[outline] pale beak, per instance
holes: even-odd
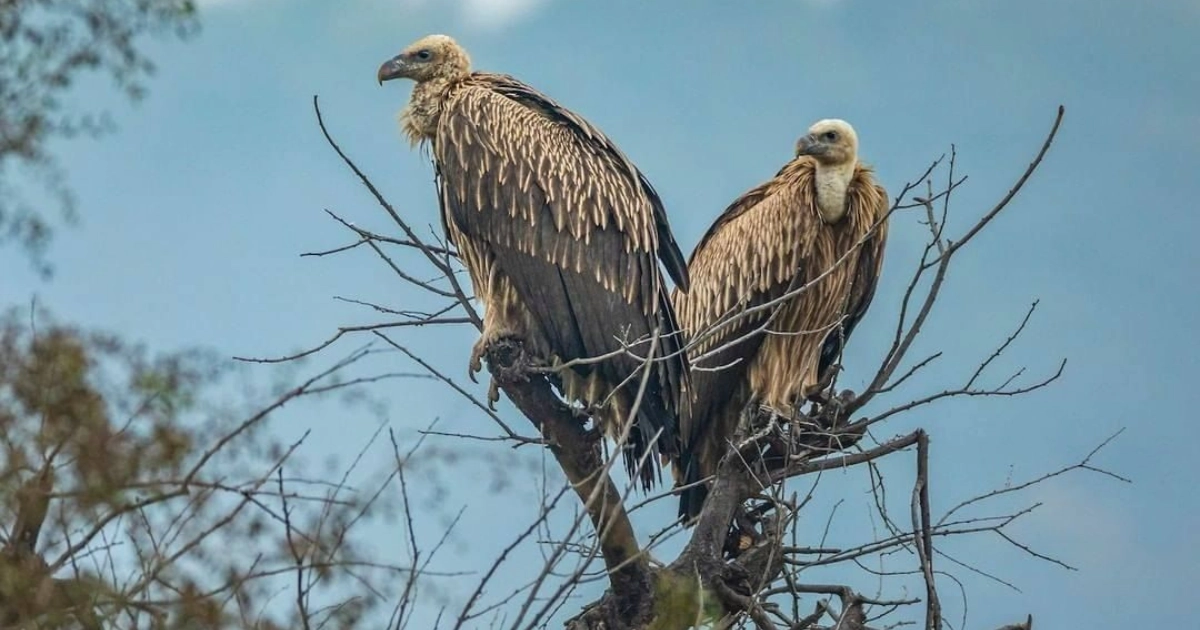
[[[407,65],[401,54],[383,63],[379,68],[377,74],[377,79],[380,85],[385,81],[396,79],[405,77],[405,73],[407,69]]]

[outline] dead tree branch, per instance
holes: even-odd
[[[1041,164],[1057,136],[1065,112],[1061,107],[1033,160],[1006,193],[955,240],[946,236],[950,202],[967,178],[956,173],[957,154],[954,146],[897,194],[887,217],[911,209],[923,213],[929,239],[904,292],[894,336],[867,388],[859,396],[847,391],[827,398],[784,422],[753,416],[719,462],[704,508],[679,556],[662,568],[651,567],[646,553],[667,534],[663,531],[641,546],[628,513],[660,496],[626,509],[623,494],[608,473],[614,459],[602,456],[602,437],[583,414],[564,403],[553,390],[557,371],[613,358],[591,357],[553,368],[536,367],[519,341],[505,340],[490,346],[485,358],[494,383],[539,432],[539,439],[520,438],[488,405],[384,333],[425,326],[480,323],[458,281],[453,250],[424,241],[332,139],[314,97],[314,107],[323,136],[402,232],[402,239],[371,232],[329,212],[356,240],[349,245],[307,255],[323,257],[367,246],[413,290],[450,306],[425,313],[400,311],[357,300],[345,300],[404,318],[399,322],[341,328],[327,341],[290,359],[324,349],[345,335],[368,331],[411,358],[501,426],[504,440],[541,444],[548,449],[582,504],[595,535],[595,546],[578,541],[579,518],[563,538],[554,539],[542,573],[497,604],[476,609],[482,589],[498,565],[492,566],[457,618],[457,627],[523,595],[524,601],[510,622],[513,629],[543,625],[576,585],[590,578],[585,571],[594,555],[602,559],[610,589],[566,623],[571,630],[677,629],[714,621],[718,627],[867,629],[893,611],[923,603],[925,628],[940,630],[945,624],[936,578],[948,575],[934,563],[962,564],[937,549],[934,542],[945,537],[984,533],[999,536],[1034,557],[1056,561],[1020,543],[1003,530],[1037,506],[998,516],[959,517],[958,513],[1011,491],[1006,489],[963,501],[935,520],[930,502],[929,436],[924,428],[869,446],[870,430],[886,419],[944,399],[962,396],[1016,396],[1044,388],[1062,376],[1065,360],[1045,378],[1023,382],[1024,370],[986,386],[987,372],[1024,332],[1038,306],[1035,300],[1016,327],[959,386],[894,405],[871,416],[858,415],[880,396],[891,395],[944,353],[938,351],[902,369],[940,296],[954,258],[1007,208]],[[823,473],[864,465],[870,467],[877,508],[887,528],[873,541],[855,545],[784,545],[812,491],[802,500],[784,498],[783,484],[810,476],[814,490]],[[838,564],[861,567],[865,558],[910,553],[915,562],[902,571],[874,570],[876,576],[909,575],[924,581],[922,598],[867,597],[849,586],[806,584],[801,573]],[[876,461],[916,447],[916,479],[909,502],[909,525],[888,517],[886,491]],[[532,605],[559,560],[569,550],[581,556],[581,563],[537,609]],[[432,269],[429,273],[400,267],[384,249],[386,245],[420,250]],[[1013,488],[1018,491],[1070,470],[1109,473],[1090,464],[1094,451],[1080,463]],[[806,292],[807,286],[790,287],[784,296],[757,309],[774,309]],[[826,596],[807,617],[800,614],[800,597]],[[628,345],[616,353],[650,362],[659,359],[652,351],[642,358]],[[549,506],[514,545],[545,524]],[[713,326],[726,326],[750,313],[735,311]],[[689,350],[714,329],[696,333],[684,347]],[[945,180],[935,186],[933,177],[940,167],[946,170]],[[765,325],[749,334],[768,334]],[[790,614],[778,602],[786,598]],[[451,313],[459,305],[465,316]],[[1029,628],[1031,620],[1012,628]]]

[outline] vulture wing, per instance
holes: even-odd
[[[675,282],[686,290],[689,278],[683,256],[671,233],[662,202],[647,180],[613,143],[585,121],[519,81],[505,75],[477,73],[445,104],[434,146],[443,197],[443,220],[452,221],[466,237],[487,243],[499,269],[511,280],[524,304],[542,326],[556,354],[565,361],[608,354],[620,350],[622,336],[627,342],[649,338],[657,327],[660,337],[657,356],[674,355],[658,363],[650,378],[625,460],[631,469],[658,430],[664,431],[655,450],[673,456],[678,451],[676,428],[680,389],[688,374],[679,330],[656,259],[661,258]],[[613,387],[627,381],[631,392],[637,391],[642,363],[630,356],[618,357],[576,368],[585,375],[595,370]],[[644,485],[650,488],[658,469],[651,464],[642,471]],[[634,350],[644,357],[650,345],[642,342]]]
[[[733,202],[711,226],[694,251],[690,263],[693,286],[687,295],[676,294],[676,307],[682,324],[696,342],[689,352],[695,367],[690,383],[695,393],[690,408],[679,417],[682,446],[678,476],[684,484],[692,484],[712,474],[737,423],[741,409],[730,409],[730,401],[744,400],[746,371],[766,335],[750,334],[765,324],[775,309],[768,308],[732,319],[748,309],[767,303],[798,287],[803,278],[801,240],[794,220],[780,221],[812,206],[812,200],[800,197],[809,187],[794,177],[784,178],[785,172],[807,166],[807,161],[795,161],[785,166],[774,179],[750,190]],[[681,498],[680,515],[697,516],[707,491],[700,485],[685,491]]]

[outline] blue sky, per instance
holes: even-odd
[[[1042,627],[1176,627],[1191,621],[1190,586],[1200,580],[1200,499],[1190,458],[1200,389],[1196,321],[1200,179],[1200,72],[1200,1],[1132,3],[1113,0],[873,2],[846,0],[735,3],[532,0],[395,1],[211,0],[202,3],[204,31],[194,42],[153,44],[160,71],[145,102],[129,107],[102,84],[78,98],[113,110],[121,130],[100,141],[75,140],[60,147],[84,217],[79,228],[61,231],[50,252],[58,273],[49,283],[38,280],[15,249],[0,250],[0,305],[26,302],[35,295],[63,318],[124,333],[163,349],[202,343],[229,355],[277,355],[323,340],[339,325],[378,321],[371,313],[331,299],[339,295],[404,306],[412,293],[365,251],[327,259],[299,258],[299,253],[348,243],[345,232],[322,213],[328,207],[365,226],[386,231],[388,220],[324,144],[311,113],[311,96],[318,93],[331,131],[403,214],[419,225],[437,225],[431,166],[402,140],[394,116],[408,98],[408,85],[374,83],[377,65],[419,35],[445,31],[467,46],[478,68],[515,74],[594,122],[621,145],[661,191],[680,245],[688,252],[727,201],[773,174],[811,121],[845,117],[858,129],[862,155],[893,193],[955,142],[961,171],[971,177],[955,201],[950,228],[964,229],[1006,191],[1037,148],[1060,102],[1068,112],[1058,143],[1018,200],[958,260],[915,356],[943,350],[947,356],[883,406],[957,385],[1019,321],[1031,300],[1042,300],[1026,335],[1002,357],[997,375],[1025,364],[1037,376],[1070,359],[1062,381],[1025,398],[953,402],[906,415],[880,429],[879,439],[923,425],[932,433],[935,512],[982,491],[1071,463],[1121,426],[1129,428],[1097,462],[1135,480],[1133,486],[1077,474],[1053,481],[1026,496],[1044,505],[1016,530],[1022,540],[1081,569],[1076,573],[1029,558],[993,538],[947,542],[947,551],[1018,586],[1018,593],[964,570],[954,571],[970,591],[968,627],[991,628],[1032,613]],[[448,475],[447,506],[468,505],[466,520],[447,562],[453,569],[485,566],[535,511],[528,488],[495,498],[478,492],[484,468]],[[906,277],[924,236],[914,214],[897,215],[873,309],[850,343],[842,386],[860,390],[887,345]],[[391,424],[408,437],[436,416],[459,428],[490,431],[485,420],[452,395],[419,382],[388,389]],[[828,506],[845,497],[832,531],[843,542],[871,531],[864,472],[828,474],[800,536],[819,536]],[[352,455],[376,428],[371,419],[298,409],[275,427],[283,435],[314,429],[310,456]],[[400,336],[453,376],[463,374],[474,332],[465,329]],[[539,456],[471,445],[462,448],[504,464],[540,462]],[[638,525],[649,533],[675,510],[665,503],[639,514]],[[911,478],[912,461],[898,459],[886,469],[900,488]],[[537,470],[510,466],[517,485],[533,484]],[[858,572],[845,579],[870,594],[878,581]],[[957,589],[947,581],[943,596],[958,613]],[[465,585],[445,584],[447,596],[461,598]],[[380,542],[381,553],[402,557],[402,549]],[[532,547],[517,562],[542,562]]]

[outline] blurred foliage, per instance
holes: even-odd
[[[359,544],[351,529],[395,512],[397,496],[383,492],[395,478],[395,468],[385,470],[366,493],[348,486],[349,471],[337,482],[294,475],[314,469],[295,455],[304,438],[289,444],[278,441],[277,432],[263,430],[270,415],[290,400],[352,391],[353,380],[333,380],[353,358],[295,386],[274,385],[269,396],[253,393],[243,370],[206,352],[190,351],[158,355],[109,335],[58,324],[45,311],[10,311],[0,319],[0,626],[51,628],[300,628],[303,616],[350,628],[385,599],[340,586],[348,581],[378,582],[377,571],[395,576],[405,569],[386,565]],[[269,606],[272,597],[290,587],[294,606]],[[226,400],[235,381],[255,403]],[[371,401],[356,393],[339,398],[339,406]],[[339,600],[336,593],[359,592]]]
[[[41,272],[48,275],[51,268],[44,255],[53,231],[53,214],[68,223],[75,219],[75,202],[58,159],[54,155],[53,141],[85,134],[97,135],[113,127],[105,112],[95,110],[86,98],[71,98],[81,79],[90,75],[107,76],[123,94],[134,101],[142,97],[155,67],[144,51],[146,36],[176,36],[184,39],[198,29],[194,0],[0,0],[0,243],[17,243]],[[17,182],[36,182],[44,195],[32,196]]]

